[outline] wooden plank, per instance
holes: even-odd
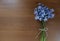
[[[49,28],[48,32],[49,36],[48,37],[48,41],[60,41],[59,37],[60,39],[60,31],[59,33],[60,29],[60,18],[59,20],[60,16],[60,0],[0,0],[0,41],[40,41],[37,39],[35,39],[35,37],[38,31],[38,28],[41,27],[39,22],[37,21],[35,21],[33,11],[35,7],[36,5],[37,7],[37,3],[40,2],[44,4],[50,8],[54,8],[55,10],[55,18],[51,20],[50,19],[47,23],[47,27]]]

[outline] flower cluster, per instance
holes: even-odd
[[[45,4],[38,3],[38,5],[34,10],[35,19],[41,21],[46,21],[51,18],[54,18],[54,14],[52,13],[54,13],[54,9],[50,9],[46,6],[43,5]]]

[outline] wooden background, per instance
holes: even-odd
[[[50,8],[54,8],[55,10],[55,18],[51,20],[48,21],[47,24],[48,29],[49,27],[48,34],[49,35],[47,41],[60,41],[60,0],[0,0],[0,41],[40,41],[37,39],[35,39],[35,37],[38,31],[39,26],[40,28],[40,23],[35,20],[34,17],[33,11],[35,7],[36,5],[37,7],[37,3],[40,2],[44,4]]]

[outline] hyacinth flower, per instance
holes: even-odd
[[[54,18],[54,9],[51,9],[44,5],[45,4],[39,3],[38,2],[38,6],[34,9],[35,20],[39,20],[41,23],[42,27],[40,29],[41,32],[40,33],[41,37],[40,35],[40,41],[46,41],[46,36],[47,38],[46,34],[46,30],[47,31],[45,24],[47,20],[48,22],[48,19],[50,19]]]

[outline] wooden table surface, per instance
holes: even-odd
[[[35,7],[36,5],[37,7],[37,3],[40,2],[44,4],[50,8],[54,8],[55,10],[55,18],[51,20],[50,19],[47,23],[47,28],[49,28],[48,33],[48,37],[47,41],[60,41],[60,0],[0,0],[0,41],[40,41],[37,39],[35,39],[35,37],[37,33],[40,26],[40,23],[35,20],[34,17],[33,11]]]

